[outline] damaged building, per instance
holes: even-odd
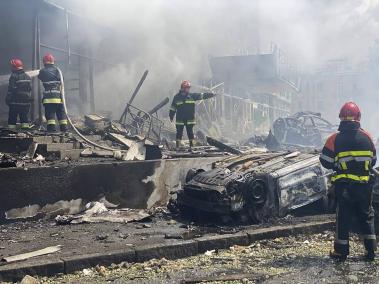
[[[282,51],[273,44],[269,53],[233,56],[214,57],[210,58],[209,62],[212,73],[211,88],[222,93],[213,100],[204,102],[205,111],[201,113],[200,129],[215,128],[225,137],[235,137],[248,138],[254,135],[266,135],[271,127],[272,123],[279,117],[287,116],[297,110],[298,93],[298,89],[300,81],[300,75],[295,68],[286,58]],[[217,126],[209,127],[212,121]],[[238,128],[238,134],[234,133]],[[203,121],[206,126],[202,126]]]

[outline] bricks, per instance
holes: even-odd
[[[39,144],[44,144],[53,143],[53,137],[51,136],[35,136],[34,138],[33,136],[33,141]]]
[[[135,262],[135,251],[132,249],[128,249],[126,250],[122,250],[114,252],[107,252],[107,251],[99,253],[86,255],[79,255],[65,258],[61,259],[64,261],[64,269],[65,273],[71,273],[75,271],[81,270],[85,268],[92,267],[99,265],[109,266],[113,263],[130,262]]]
[[[70,150],[61,150],[60,153],[60,157],[58,157],[62,160],[67,159],[74,160],[78,160],[80,159],[80,155],[83,150],[84,149],[72,149]]]
[[[61,151],[65,150],[69,150],[74,149],[74,144],[72,143],[49,143],[51,144],[46,144],[46,151],[49,152]]]
[[[33,140],[32,138],[22,137],[0,137],[0,152],[9,153],[18,153],[22,152],[27,151],[30,145],[32,144]]]

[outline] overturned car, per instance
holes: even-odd
[[[307,111],[305,112],[299,112],[291,116],[279,118],[274,121],[268,137],[266,140],[266,146],[270,149],[288,148],[288,146],[296,146],[296,148],[303,147],[314,147],[321,148],[327,137],[337,130],[337,126],[322,118],[320,113],[316,113]]]
[[[324,207],[328,207],[328,172],[320,165],[318,155],[314,153],[286,152],[268,152],[266,153],[255,153],[231,157],[214,164],[213,169],[206,171],[200,169],[188,171],[186,185],[177,193],[177,205],[182,212],[202,212],[215,213],[222,216],[226,215],[249,216],[253,222],[261,222],[272,217],[283,217],[291,211],[319,201]]]

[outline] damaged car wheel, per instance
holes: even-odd
[[[249,183],[246,196],[247,198],[246,202],[247,210],[249,216],[254,223],[262,223],[267,217],[267,210],[266,206],[268,193],[267,187],[264,181],[260,180],[254,180]]]
[[[195,169],[193,168],[189,170],[188,171],[185,178],[185,182],[189,182],[190,181],[198,174],[205,171],[204,169]]]

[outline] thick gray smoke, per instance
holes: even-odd
[[[332,59],[348,59],[354,66],[366,61],[379,30],[379,1],[369,0],[250,0],[152,0],[148,1],[132,0],[84,0],[78,1],[56,0],[57,3],[69,3],[72,9],[78,11],[102,25],[110,27],[114,31],[117,38],[111,38],[116,43],[114,47],[121,56],[117,67],[102,71],[96,82],[97,102],[100,108],[111,108],[115,113],[119,112],[144,70],[148,68],[150,72],[140,96],[136,100],[136,104],[149,108],[165,96],[171,95],[176,91],[181,80],[188,79],[197,83],[202,79],[211,78],[208,62],[208,56],[250,54],[269,51],[270,43],[277,43],[292,62],[302,69],[310,69]],[[98,38],[99,45],[110,38]],[[112,49],[107,50],[112,55]]]

